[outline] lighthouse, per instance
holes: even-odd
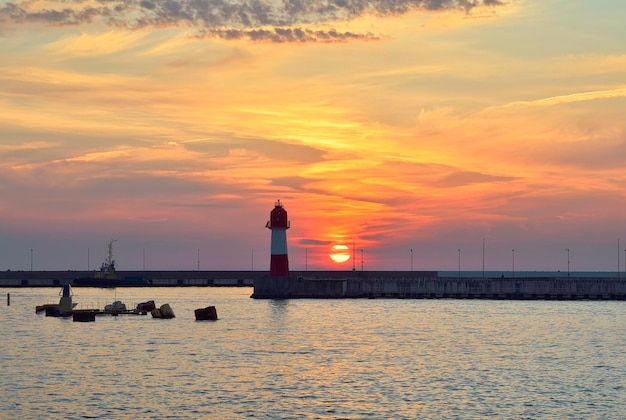
[[[271,249],[270,276],[275,277],[289,277],[289,272],[286,230],[291,226],[288,220],[286,211],[279,199],[270,214],[270,219],[266,224],[266,228],[271,229]]]
[[[271,258],[269,275],[255,276],[254,281],[254,291],[251,297],[258,299],[278,299],[326,297],[342,297],[346,296],[348,280],[331,278],[327,279],[307,279],[301,276],[290,277],[288,260],[286,230],[291,227],[287,216],[288,215],[279,199],[270,213],[270,218],[265,227],[271,230]]]

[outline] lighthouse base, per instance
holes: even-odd
[[[254,291],[252,295],[253,298],[278,299],[296,297],[296,280],[290,277],[265,276],[261,278],[256,278],[254,281]]]
[[[259,299],[281,299],[304,298],[341,298],[346,296],[347,286],[347,279],[305,279],[301,277],[285,277],[267,276],[262,278],[258,278],[254,280],[254,292],[251,297]]]

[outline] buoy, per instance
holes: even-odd
[[[156,308],[151,311],[151,314],[153,318],[167,319],[175,318],[175,315],[172,309],[169,304],[165,304],[160,307],[161,308]]]
[[[139,312],[149,312],[156,308],[156,306],[154,300],[149,300],[151,301],[144,302],[137,304],[136,311]]]
[[[73,321],[76,322],[93,322],[95,321],[96,313],[95,311],[74,311],[73,314]]]
[[[194,311],[196,320],[218,320],[217,313],[215,306],[207,306],[209,307],[197,309]]]

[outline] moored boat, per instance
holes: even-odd
[[[121,277],[116,273],[116,262],[113,258],[113,243],[117,240],[111,240],[108,244],[108,251],[105,260],[102,264],[99,272],[97,272],[92,276],[83,276],[74,278],[73,283],[74,286],[92,287],[101,287],[105,288],[110,287],[137,286],[147,286],[151,284],[150,281],[141,276]]]

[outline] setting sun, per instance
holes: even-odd
[[[350,259],[350,254],[348,251],[348,246],[344,245],[334,245],[331,250],[331,254],[329,256],[334,262],[339,263],[344,263]]]

